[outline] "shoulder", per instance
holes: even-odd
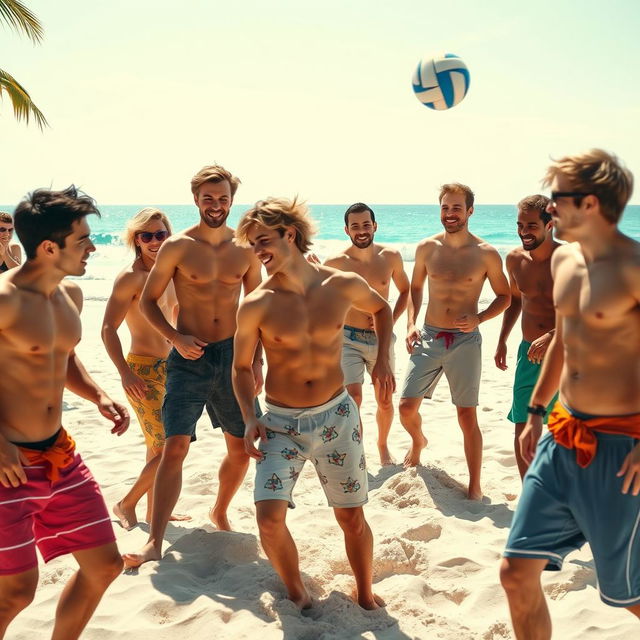
[[[525,253],[522,247],[518,247],[511,250],[507,255],[505,260],[507,268],[509,269],[513,268],[519,264],[525,256]]]
[[[83,294],[82,290],[79,285],[72,281],[68,280],[63,280],[60,284],[60,290],[66,294],[71,300],[79,312],[81,311],[83,304]]]
[[[13,283],[12,279],[6,276],[0,276],[0,329],[11,326],[14,322],[19,313],[20,307],[20,292],[18,287]]]
[[[386,260],[391,263],[395,264],[402,261],[402,256],[399,250],[391,248],[387,246],[383,245],[378,245],[379,255]]]
[[[344,270],[348,263],[348,257],[345,252],[341,252],[332,256],[331,256],[324,261],[323,265],[337,269]]]
[[[501,258],[499,253],[497,249],[493,246],[481,238],[475,237],[476,242],[476,246],[478,250],[482,255],[484,259],[493,262],[497,260],[501,262]]]
[[[141,291],[143,288],[149,274],[146,270],[141,268],[134,263],[134,264],[124,269],[119,273],[114,282],[113,289],[115,291]]]
[[[240,304],[238,313],[244,318],[254,316],[258,316],[262,314],[273,299],[275,295],[275,290],[270,278],[261,283],[243,298]]]
[[[443,234],[437,234],[424,239],[418,243],[416,251],[416,257],[421,256],[427,256],[435,249],[442,246]]]

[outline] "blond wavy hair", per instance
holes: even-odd
[[[449,183],[441,186],[439,196],[439,203],[441,203],[444,196],[448,193],[460,194],[464,195],[467,210],[468,209],[474,206],[474,192],[466,185],[459,183]]]
[[[286,230],[291,229],[295,230],[295,244],[302,253],[307,253],[312,243],[311,239],[316,230],[315,225],[310,216],[308,207],[304,202],[298,201],[297,197],[292,200],[271,197],[264,200],[258,201],[254,206],[244,213],[238,224],[235,235],[239,243],[244,246],[250,246],[248,235],[253,227],[257,225],[270,230],[276,230],[282,238]]]
[[[166,214],[157,208],[148,207],[143,209],[133,216],[128,222],[123,237],[123,241],[126,246],[135,251],[136,255],[140,255],[140,250],[135,241],[136,233],[144,231],[147,224],[152,220],[161,220],[171,236],[172,230],[170,222]]]
[[[618,222],[623,211],[633,192],[633,175],[621,162],[616,156],[601,149],[594,148],[588,151],[571,156],[566,156],[557,160],[549,167],[543,180],[543,186],[549,187],[555,178],[560,175],[568,180],[571,190],[597,196],[600,206],[600,211],[605,219],[614,224]]]
[[[232,199],[241,181],[220,165],[215,164],[203,167],[199,172],[194,175],[191,181],[191,190],[193,195],[197,195],[199,190],[202,185],[208,182],[217,183],[225,181],[229,182]]]

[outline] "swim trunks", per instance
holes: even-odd
[[[523,340],[520,344],[517,355],[517,360],[514,381],[512,407],[506,419],[514,423],[526,423],[528,415],[527,412],[527,407],[530,403],[532,393],[541,371],[541,364],[537,364],[530,361],[527,356],[531,343]],[[547,423],[549,414],[558,397],[557,391],[554,397],[547,407],[547,412],[544,418],[544,423]]]
[[[307,459],[314,464],[329,506],[343,508],[359,507],[368,501],[368,480],[357,405],[345,390],[337,397],[322,405],[298,409],[275,406],[267,403],[267,411],[260,419],[267,429],[267,439],[259,444],[260,451],[264,454],[264,458],[256,464],[256,476],[254,492],[255,503],[264,500],[286,500],[292,509],[295,505],[292,497],[293,489]]]
[[[482,338],[477,328],[471,332],[465,332],[455,329],[444,329],[431,326],[425,324],[421,332],[421,340],[413,349],[410,357],[401,397],[406,398],[431,398],[439,380],[444,372],[449,384],[453,404],[459,407],[474,407],[478,405],[478,401],[481,370],[481,348]]]
[[[166,438],[177,435],[189,435],[192,441],[196,441],[196,424],[205,407],[210,418],[212,426],[239,438],[244,437],[245,427],[241,412],[233,391],[231,376],[233,357],[233,336],[222,341],[211,343],[204,347],[204,354],[196,360],[185,359],[174,349],[170,352],[167,362],[167,376],[165,397],[162,407],[162,416]],[[256,399],[256,415],[259,415],[259,407]]]
[[[23,467],[28,479],[27,483],[18,487],[7,488],[0,486],[0,575],[14,575],[37,567],[36,545],[46,563],[60,555],[104,545],[115,541],[111,519],[97,483],[77,452],[70,464],[59,470],[59,479],[53,483],[47,476],[48,464],[36,464]]]
[[[166,360],[154,357],[129,354],[126,360],[132,372],[144,381],[147,387],[145,398],[141,400],[126,393],[128,400],[135,412],[144,436],[147,447],[158,449],[164,447],[165,435],[161,412],[165,393],[166,375]]]
[[[357,328],[345,325],[343,330],[344,338],[341,363],[344,376],[344,385],[363,384],[365,367],[370,376],[376,362],[378,349],[377,337],[375,331]],[[393,372],[395,369],[395,362],[394,351],[395,335],[392,335],[390,347],[390,365]]]
[[[625,458],[640,440],[629,436],[598,432],[593,429],[592,433],[597,441],[597,454],[585,468],[581,467],[576,460],[576,450],[559,444],[551,432],[545,433],[539,441],[535,457],[523,481],[523,491],[512,522],[504,556],[543,559],[547,560],[546,570],[560,570],[565,556],[588,542],[594,557],[601,600],[612,606],[627,607],[640,603],[640,497],[621,493],[623,478],[616,476]],[[612,429],[627,416],[609,418]],[[577,414],[580,419],[590,418]],[[550,424],[555,420],[552,413]]]

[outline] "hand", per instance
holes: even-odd
[[[110,432],[119,436],[123,434],[128,428],[130,420],[129,414],[126,408],[122,405],[113,401],[107,395],[102,395],[97,405],[98,409],[101,414],[113,422],[114,426]]]
[[[532,415],[530,413],[525,427],[519,438],[520,449],[522,457],[528,465],[530,465],[535,455],[537,444],[542,433],[543,421],[542,416]]]
[[[248,455],[256,460],[260,461],[264,458],[264,454],[255,447],[255,440],[259,437],[262,442],[266,441],[266,428],[257,418],[245,424],[244,444],[245,450]]]
[[[23,456],[18,447],[0,435],[0,483],[4,488],[17,487],[27,482],[27,477],[22,464],[29,464]]]
[[[624,477],[621,493],[627,494],[631,488],[631,495],[638,496],[640,492],[640,444],[637,444],[625,458],[621,467],[617,474],[617,477]]]
[[[420,344],[422,339],[420,331],[414,324],[409,325],[406,339],[406,345],[408,353],[411,354],[414,348]]]
[[[552,339],[552,334],[546,333],[541,336],[532,342],[527,353],[527,357],[532,363],[541,364]]]
[[[455,327],[466,333],[472,331],[476,329],[480,323],[479,315],[475,314],[466,314],[457,318],[454,323]]]
[[[203,354],[203,349],[207,346],[207,342],[201,340],[193,336],[189,335],[177,334],[172,343],[181,356],[186,359],[193,360],[199,359]]]
[[[255,387],[254,392],[257,397],[262,390],[264,382],[263,373],[262,369],[263,365],[262,359],[258,359],[253,361],[252,368],[253,374]]]
[[[308,252],[305,257],[307,261],[311,264],[316,264],[320,265],[321,263],[320,259],[318,257],[315,253],[311,252]]]
[[[122,385],[126,393],[130,396],[138,400],[145,400],[148,388],[145,382],[128,368],[121,376]]]
[[[377,359],[372,371],[371,376],[374,387],[378,387],[379,397],[385,401],[390,401],[392,395],[396,389],[396,384],[393,372],[391,369],[388,357],[382,357]]]
[[[494,360],[496,365],[499,369],[504,371],[508,369],[506,362],[507,350],[507,346],[505,342],[499,342],[497,346],[495,355]]]

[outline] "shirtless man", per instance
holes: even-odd
[[[518,202],[517,230],[523,247],[512,250],[506,258],[506,266],[511,288],[511,303],[504,314],[495,357],[496,367],[506,371],[507,339],[521,311],[523,339],[518,350],[513,392],[513,402],[508,418],[515,426],[514,450],[521,479],[527,470],[527,465],[520,454],[519,438],[524,428],[527,417],[526,410],[535,384],[540,374],[541,364],[555,330],[555,311],[552,298],[551,255],[561,245],[553,239],[551,215],[546,211],[549,199],[541,195],[532,195]],[[553,399],[547,410],[553,406]]]
[[[153,497],[153,485],[165,437],[161,416],[161,408],[165,393],[166,373],[166,360],[171,347],[168,341],[152,327],[140,311],[139,302],[140,296],[161,245],[171,234],[170,222],[164,213],[154,208],[144,208],[129,221],[125,235],[125,243],[136,255],[134,262],[118,275],[105,310],[102,329],[102,338],[109,356],[118,370],[125,393],[138,418],[146,443],[146,464],[130,491],[112,508],[122,527],[128,530],[137,524],[136,505],[143,495],[147,494],[147,521],[151,520]],[[177,311],[177,300],[172,282],[158,302],[167,321],[172,322]],[[130,353],[125,358],[117,331],[124,320],[127,324],[131,335]],[[174,520],[185,520],[187,516],[170,516]]]
[[[468,221],[473,212],[474,195],[470,188],[458,183],[442,185],[439,198],[444,231],[419,243],[411,282],[411,292],[408,309],[407,349],[411,355],[399,408],[401,421],[413,441],[404,461],[405,467],[420,465],[420,455],[427,442],[422,432],[419,410],[423,397],[430,398],[443,372],[448,380],[459,423],[463,433],[465,455],[469,471],[468,498],[479,500],[482,496],[480,481],[482,454],[482,436],[478,426],[476,411],[481,371],[481,336],[478,330],[479,324],[500,314],[510,304],[509,284],[502,270],[502,263],[498,252],[480,238],[469,232]],[[478,301],[487,278],[496,297],[485,310],[478,312]],[[429,297],[424,327],[419,330],[416,324],[422,303],[425,278],[428,282]]]
[[[394,324],[406,308],[409,290],[409,281],[403,267],[402,257],[398,251],[373,243],[377,225],[374,212],[366,204],[357,203],[350,206],[345,213],[345,230],[353,245],[324,263],[328,266],[344,271],[357,273],[386,300],[389,296],[390,283],[393,279],[399,295],[393,311]],[[360,408],[362,401],[362,390],[365,366],[370,375],[377,359],[377,341],[373,326],[373,319],[371,315],[352,308],[347,315],[344,328],[344,340],[342,356],[342,365],[346,390]],[[394,410],[391,398],[381,399],[376,386],[378,440],[377,444],[382,465],[394,464],[388,448],[388,437],[393,419]],[[391,367],[394,371],[394,352],[392,343],[390,354]]]
[[[0,361],[7,364],[0,379],[0,628],[1,639],[12,619],[33,600],[38,580],[36,546],[46,562],[65,553],[72,553],[80,568],[66,583],[55,614],[52,636],[53,640],[72,640],[78,638],[110,583],[120,574],[123,564],[116,545],[110,517],[96,481],[75,450],[75,442],[61,425],[64,387],[95,404],[102,415],[113,422],[112,434],[122,435],[129,425],[127,409],[111,400],[87,373],[74,351],[81,337],[80,313],[83,295],[78,286],[62,279],[68,275],[80,276],[85,273],[87,259],[94,250],[86,215],[98,213],[94,202],[71,187],[61,192],[37,190],[19,204],[15,213],[15,226],[27,258],[25,264],[0,276]]]
[[[21,250],[19,244],[12,244],[11,240],[13,236],[14,228],[13,218],[9,213],[0,211],[0,273],[20,265],[21,261]]]
[[[523,490],[512,524],[501,568],[501,579],[507,595],[516,636],[520,640],[545,640],[551,638],[551,622],[540,581],[542,570],[560,570],[565,555],[588,542],[594,557],[601,600],[612,606],[624,607],[640,618],[640,565],[638,515],[640,504],[640,244],[620,232],[617,225],[632,192],[633,176],[615,157],[599,149],[556,161],[548,170],[544,182],[551,187],[550,211],[558,238],[572,243],[559,247],[552,256],[553,298],[556,310],[556,332],[550,344],[528,408],[529,417],[521,438],[522,457],[531,465],[523,483]],[[561,395],[549,418],[549,430],[541,439],[545,409],[558,387]]]
[[[287,588],[287,596],[300,608],[311,607],[311,598],[302,581],[298,564],[298,552],[285,522],[288,505],[293,507],[292,491],[306,459],[314,463],[328,501],[344,534],[347,553],[356,581],[356,600],[364,609],[375,609],[385,604],[372,590],[372,535],[361,506],[367,502],[367,474],[357,407],[344,388],[341,358],[343,339],[342,330],[347,314],[352,306],[372,316],[379,346],[379,356],[372,372],[372,378],[382,398],[390,398],[396,384],[388,360],[393,321],[389,305],[360,276],[309,263],[303,255],[309,248],[312,230],[306,207],[294,201],[271,198],[258,203],[242,217],[236,233],[240,243],[250,244],[267,271],[268,279],[243,301],[239,310],[232,381],[246,422],[245,445],[248,453],[256,459],[255,503],[262,547]],[[266,385],[267,413],[258,420],[253,411],[253,353],[259,341],[263,344],[268,362]],[[254,441],[260,436],[259,450],[255,448]]]
[[[166,240],[147,279],[140,304],[143,313],[155,329],[173,345],[167,364],[166,392],[162,413],[166,439],[156,477],[150,537],[140,553],[123,555],[127,567],[138,566],[147,560],[160,560],[164,532],[181,490],[183,462],[195,437],[196,423],[205,407],[214,427],[222,427],[228,452],[220,467],[217,499],[209,514],[212,521],[220,530],[230,530],[227,514],[228,505],[242,483],[249,464],[243,441],[245,425],[231,385],[231,370],[237,309],[242,286],[246,295],[260,283],[260,264],[251,251],[236,245],[233,231],[226,223],[239,180],[221,166],[206,166],[192,178],[191,189],[201,217],[198,224]],[[168,285],[173,280],[179,307],[176,329],[165,317],[160,302]],[[254,396],[258,394],[262,384],[261,349],[257,346],[253,361],[256,384]]]

